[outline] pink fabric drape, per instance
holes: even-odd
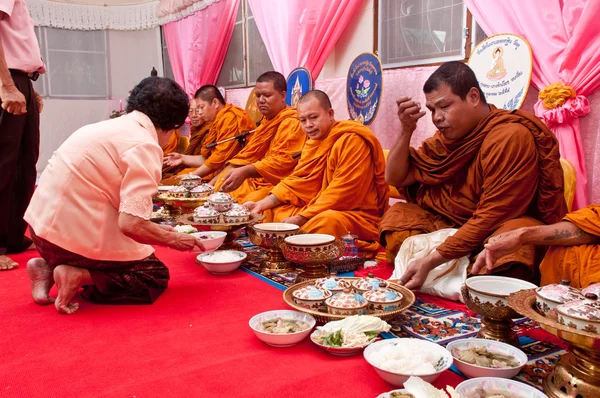
[[[316,80],[334,46],[364,0],[249,0],[250,7],[254,16],[258,29],[265,44],[270,58],[276,70],[287,76],[295,67],[306,67],[311,73],[312,77]]]
[[[221,0],[194,14],[183,19],[163,25],[169,56],[175,79],[185,90],[191,97],[199,87],[205,84],[215,84],[221,70],[233,32],[240,0]]]
[[[579,118],[587,115],[590,111],[589,101],[585,98],[600,88],[600,30],[597,25],[600,14],[600,0],[518,0],[486,1],[464,0],[477,21],[488,35],[500,33],[514,33],[523,36],[531,45],[533,57],[533,69],[532,84],[540,90],[548,85],[559,81],[575,90],[577,94],[576,98],[568,99],[563,106],[547,110],[539,100],[534,107],[535,112],[556,134],[560,144],[561,154],[573,164],[577,172],[577,187],[575,196],[574,209],[582,208],[588,204],[588,189],[583,146],[580,131]]]

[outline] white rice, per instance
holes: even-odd
[[[369,359],[373,365],[388,371],[405,375],[426,375],[436,373],[435,364],[436,366],[443,356],[430,351],[427,346],[416,341],[408,345],[391,345],[372,353]]]
[[[243,256],[239,253],[231,251],[215,251],[215,252],[201,256],[200,260],[210,263],[226,263],[233,262],[241,260]]]

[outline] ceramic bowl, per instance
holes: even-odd
[[[400,306],[403,297],[401,293],[391,289],[383,287],[378,288],[380,289],[367,291],[362,294],[368,303],[367,310],[368,313],[376,313],[394,311]]]
[[[175,186],[166,186],[159,185],[158,188],[158,193],[166,193],[171,190]]]
[[[210,195],[211,195],[213,191],[213,187],[207,184],[199,184],[191,189],[190,192],[190,197],[198,199],[202,199],[206,198]]]
[[[557,306],[558,320],[559,323],[573,329],[579,330],[590,333],[598,334],[600,330],[600,302],[594,294],[588,293],[588,297],[592,297],[592,299],[582,299],[569,302]]]
[[[388,282],[382,279],[375,277],[373,273],[369,273],[367,277],[361,278],[354,281],[352,285],[357,291],[363,293],[370,290],[376,290],[380,288],[383,283],[385,288],[388,286]]]
[[[226,232],[218,231],[208,231],[206,232],[201,232],[191,233],[191,235],[199,239],[202,243],[205,252],[211,252],[217,250],[223,243],[227,234]]]
[[[179,185],[181,186],[175,186],[170,189],[167,193],[169,197],[178,199],[187,198],[189,195],[189,189],[184,186]]]
[[[292,294],[294,302],[300,306],[310,310],[319,311],[323,312],[326,311],[325,301],[332,296],[332,292],[326,290],[315,288],[317,287],[313,285],[309,285],[296,290]]]
[[[331,291],[334,294],[342,291],[345,289],[351,288],[351,283],[349,280],[338,277],[335,273],[326,278],[317,279],[315,282],[316,287],[319,288]]]
[[[284,257],[291,262],[304,265],[318,265],[325,264],[341,256],[342,250],[340,242],[336,241],[335,236],[324,234],[300,234],[286,237],[281,245]]]
[[[582,290],[581,292],[585,297],[585,295],[590,293],[594,294],[599,297],[600,297],[600,283],[594,283],[592,284],[591,284]]]
[[[456,391],[460,396],[469,397],[474,396],[477,390],[481,388],[488,394],[494,393],[512,397],[525,398],[546,398],[547,396],[541,391],[535,388],[522,383],[510,379],[490,377],[480,377],[463,381],[456,387]]]
[[[512,319],[521,317],[508,304],[508,296],[512,293],[522,290],[538,288],[534,284],[518,279],[499,276],[475,276],[467,279],[465,283],[466,288],[465,290],[466,294],[463,298],[468,307],[480,315],[496,319]]]
[[[197,261],[208,271],[214,274],[219,275],[232,273],[240,266],[247,256],[244,252],[233,250],[224,250],[212,252],[202,253],[197,256]],[[225,261],[218,259],[218,256],[222,255],[222,253],[225,253],[236,260],[230,259]]]
[[[546,316],[557,321],[558,315],[555,308],[559,305],[571,301],[585,298],[581,291],[565,284],[553,284],[540,287],[535,290],[536,294],[536,308]]]
[[[301,227],[294,224],[286,223],[260,223],[246,229],[250,239],[254,244],[267,249],[272,249],[279,250],[280,246],[284,239],[290,236],[296,235]]]
[[[202,184],[202,178],[198,176],[192,174],[188,174],[182,178],[181,183],[180,181],[180,186],[186,187],[189,191],[190,190]]]
[[[215,210],[219,212],[226,212],[232,209],[233,205],[235,202],[233,198],[229,194],[221,192],[216,192],[218,193],[214,193],[208,197],[208,204]]]
[[[244,207],[236,204],[232,204],[232,209],[228,211],[223,214],[223,218],[225,223],[244,223],[249,221],[251,216],[250,212]]]
[[[279,347],[286,347],[294,345],[300,342],[309,336],[316,323],[315,318],[308,314],[301,312],[289,310],[277,310],[273,311],[269,311],[258,314],[251,318],[249,322],[250,327],[258,338],[270,346]],[[309,328],[300,332],[284,334],[276,334],[265,332],[260,323],[274,318],[300,320],[309,324]]]
[[[361,315],[366,314],[368,303],[364,297],[358,293],[355,292],[350,289],[345,289],[341,292],[337,293],[331,297],[324,301],[327,308],[327,312],[334,315],[350,316],[353,315]]]
[[[468,338],[454,341],[448,344],[446,348],[452,355],[455,366],[465,375],[470,378],[481,377],[488,377],[511,378],[515,377],[520,371],[523,366],[527,363],[528,359],[525,353],[519,349],[511,345],[493,340],[474,338]],[[513,356],[519,363],[517,367],[503,368],[492,368],[480,366],[460,360],[455,350],[463,350],[472,348],[486,348],[489,352]]]
[[[433,383],[442,373],[450,368],[453,362],[452,355],[440,345],[425,340],[410,338],[395,338],[391,339],[387,339],[375,342],[368,346],[364,351],[364,358],[375,370],[379,376],[389,383],[400,388],[408,380],[410,376],[417,376],[429,383]],[[374,364],[374,354],[388,350],[393,346],[403,349],[408,347],[415,348],[440,358],[438,362],[434,365],[435,372],[428,374],[409,374],[389,371]]]
[[[401,393],[408,394],[408,391],[404,389],[395,389],[381,394],[376,397],[377,398],[392,398],[392,393]]]

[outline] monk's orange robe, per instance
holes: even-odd
[[[161,147],[163,151],[163,154],[166,155],[173,152],[176,152],[179,147],[180,141],[180,133],[179,129],[176,129],[172,135],[168,143]]]
[[[184,155],[197,156],[201,155],[201,150],[203,146],[207,144],[206,139],[211,123],[204,123],[197,127],[192,126],[190,130],[190,141]],[[162,175],[163,181],[177,175],[188,174],[194,171],[197,168],[186,168],[185,165],[175,166],[168,166],[164,165],[163,168]],[[180,181],[176,180],[172,181],[175,185]],[[166,186],[165,182],[161,182]]]
[[[243,109],[226,103],[225,107],[218,112],[207,135],[206,140],[207,143],[218,142],[235,136],[248,131],[254,130],[257,126]],[[206,160],[203,164],[214,171],[210,174],[202,178],[206,180],[210,180],[224,168],[229,160],[233,158],[242,148],[240,144],[236,139],[219,145],[209,149],[203,146],[201,150],[201,154]]]
[[[540,266],[541,276],[541,285],[559,283],[563,280],[567,280],[571,281],[571,286],[578,288],[584,288],[593,283],[600,282],[600,244],[586,244],[588,245],[570,246],[554,246],[550,247]],[[600,205],[596,204],[592,204],[585,208],[568,214],[563,220],[574,224],[583,231],[600,239]]]
[[[257,201],[267,196],[270,190],[284,178],[291,174],[298,162],[293,156],[301,151],[306,140],[306,136],[301,127],[295,108],[286,107],[272,119],[263,118],[262,123],[250,137],[247,144],[234,158],[229,161],[229,165],[233,167],[239,167],[252,164],[261,176],[260,178],[247,178],[240,187],[230,193],[238,202]],[[227,174],[232,168],[226,168],[219,176],[215,184],[215,190],[219,190]]]
[[[393,261],[401,244],[406,237],[421,233],[428,233],[447,227],[459,228],[457,232],[436,249],[444,258],[453,259],[480,252],[482,246],[492,235],[521,227],[557,222],[566,214],[566,207],[563,189],[563,174],[560,164],[557,137],[538,119],[528,112],[499,110],[492,106],[492,111],[468,135],[459,141],[449,141],[438,132],[432,137],[424,141],[419,149],[410,148],[410,162],[418,184],[403,190],[410,203],[396,203],[384,216],[380,225],[380,233],[388,251],[388,260]],[[521,250],[498,260],[495,271],[499,272],[518,264],[525,265],[530,277],[536,262],[535,247],[525,245]]]
[[[359,242],[358,248],[372,257],[379,248],[377,225],[388,205],[389,189],[385,181],[385,162],[381,145],[374,135],[367,127],[356,121],[338,121],[332,126],[325,140],[307,140],[298,164],[292,174],[275,186],[271,192],[283,204],[265,212],[266,221],[280,222],[291,216],[300,215],[309,220],[301,228],[307,232],[329,234],[339,238],[349,232],[358,236]]]

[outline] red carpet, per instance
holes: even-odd
[[[25,264],[37,252],[33,251],[12,257],[20,263],[19,269],[0,273],[0,312],[2,316],[2,337],[0,341],[0,397],[304,397],[309,396],[374,397],[393,388],[380,379],[361,356],[339,358],[322,351],[308,340],[292,348],[270,348],[257,339],[248,326],[248,320],[257,313],[286,307],[280,290],[242,271],[226,276],[215,277],[193,263],[194,255],[160,248],[156,254],[170,267],[172,280],[168,289],[152,306],[110,306],[94,304],[81,300],[80,311],[71,316],[59,315],[52,306],[38,306],[31,300]],[[456,384],[462,378],[448,370],[437,385]]]

